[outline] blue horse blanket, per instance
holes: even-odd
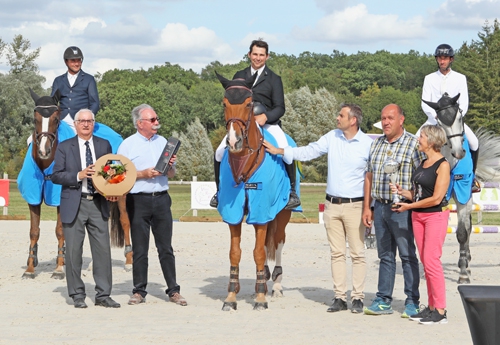
[[[465,157],[458,161],[458,162],[453,168],[451,172],[450,184],[446,196],[447,201],[452,197],[454,192],[457,200],[461,204],[466,204],[470,199],[472,194],[471,190],[474,179],[472,158],[470,152],[469,146],[467,138],[464,137],[463,147],[466,153]]]
[[[265,156],[261,165],[250,178],[247,183],[240,183],[236,185],[232,175],[229,163],[229,150],[226,148],[221,164],[220,175],[220,184],[218,196],[218,210],[224,222],[233,225],[240,224],[243,220],[245,213],[245,207],[248,211],[246,222],[249,224],[255,224],[260,225],[265,224],[273,220],[280,211],[285,207],[288,202],[290,189],[290,181],[286,172],[282,156],[272,155],[266,152]],[[275,138],[264,128],[263,133],[265,139],[275,146],[277,145]],[[296,191],[300,197],[300,174],[297,174]],[[296,147],[296,143],[286,134],[289,146]],[[303,211],[300,206],[294,211]]]
[[[49,180],[53,170],[54,162],[46,169],[43,172],[36,164],[32,155],[32,146],[30,143],[22,167],[17,179],[17,184],[21,195],[26,202],[31,205],[40,205],[43,200],[47,206],[59,206],[62,187],[61,185],[54,184]],[[120,135],[107,126],[96,122],[93,133],[97,136],[107,139],[110,143],[114,154],[123,140]],[[58,143],[75,136],[74,130],[65,122],[61,120],[58,130]]]

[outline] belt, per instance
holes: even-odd
[[[149,193],[141,192],[135,193],[131,193],[131,195],[151,196],[157,196],[165,194],[169,193],[168,192],[168,190],[163,190],[165,191],[160,191]]]
[[[350,203],[362,201],[364,200],[364,197],[352,198],[344,198],[332,196],[328,194],[326,194],[326,200],[330,202],[331,203],[335,204]]]
[[[81,198],[89,200],[93,200],[96,195],[97,197],[97,194],[83,193],[81,193]]]
[[[392,204],[393,202],[392,200],[380,199],[374,199],[377,201],[383,204]]]

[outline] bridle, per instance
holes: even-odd
[[[54,146],[57,141],[57,129],[59,126],[59,121],[56,126],[56,130],[54,133],[46,131],[38,132],[35,125],[34,135],[35,133],[35,140],[37,147],[41,147],[41,141],[43,138],[47,138],[49,142],[51,150]],[[34,112],[39,114],[45,118],[49,118],[55,112],[59,110],[59,108],[57,105],[53,105],[45,106],[38,105],[34,108]]]

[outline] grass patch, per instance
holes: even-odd
[[[174,220],[181,218],[194,221],[199,220],[206,220],[221,219],[217,210],[197,210],[198,217],[192,217],[192,210],[190,210],[191,198],[190,191],[191,187],[187,184],[178,185],[172,183],[169,190],[172,200],[172,212]],[[318,223],[318,204],[325,202],[325,186],[305,186],[301,185],[301,200],[303,209],[303,213],[293,212],[292,217],[293,221],[298,222],[307,222]],[[13,216],[29,218],[29,209],[27,204],[21,196],[18,190],[16,182],[10,182],[10,200],[8,210],[8,215]],[[483,212],[483,220],[482,225],[496,225],[500,224],[500,213],[491,213]],[[56,208],[42,205],[42,209],[41,220],[56,220]],[[477,224],[477,213],[473,211],[472,218],[473,224]]]

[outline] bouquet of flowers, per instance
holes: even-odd
[[[109,162],[105,164],[107,165],[101,166],[101,170],[97,173],[101,176],[109,183],[114,184],[122,182],[125,179],[126,175],[126,169],[125,165]]]

